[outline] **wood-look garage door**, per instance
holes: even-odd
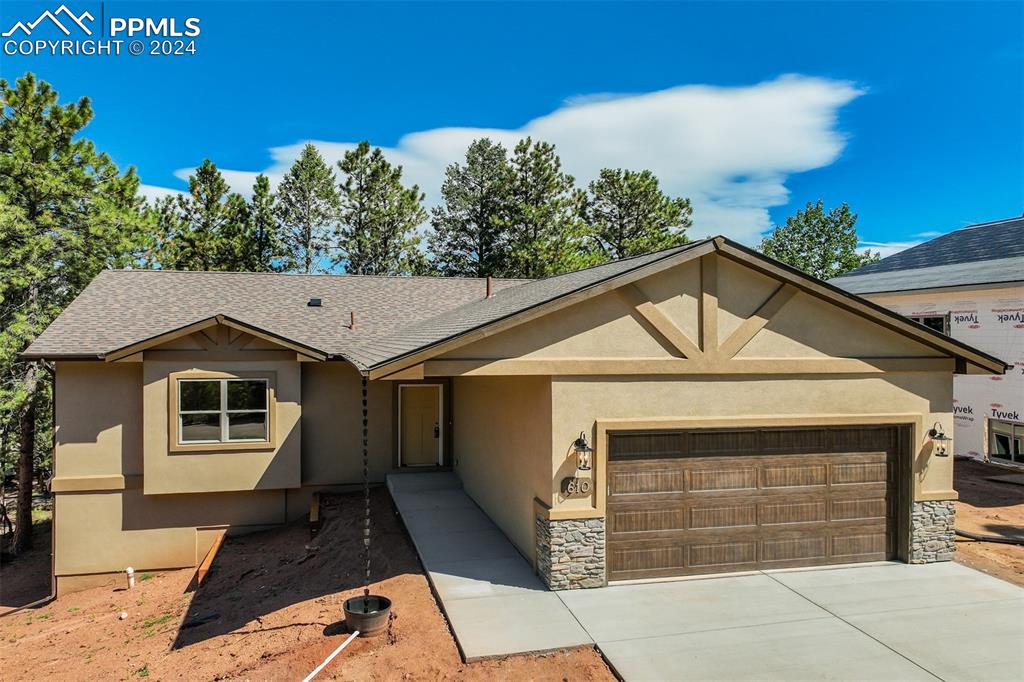
[[[617,580],[882,560],[896,555],[897,509],[900,504],[900,441],[908,435],[898,427],[841,427],[790,429],[730,429],[642,432],[616,432],[609,434],[609,474],[607,506],[608,579]]]

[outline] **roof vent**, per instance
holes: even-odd
[[[309,307],[322,307],[322,298],[309,298],[307,305]]]

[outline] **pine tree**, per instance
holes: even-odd
[[[312,144],[306,144],[300,155],[279,185],[275,212],[283,231],[282,238],[287,251],[287,269],[297,268],[308,274],[322,269],[327,251],[331,228],[337,221],[340,206],[334,173]]]
[[[543,142],[534,143],[529,137],[516,144],[511,163],[509,186],[510,203],[501,220],[502,229],[507,231],[509,243],[507,276],[535,278],[572,271],[592,263],[592,257],[588,254],[585,241],[586,227],[580,217],[585,195],[574,186],[574,177],[561,171],[561,163],[553,145]]]
[[[685,231],[692,224],[690,201],[684,198],[671,198],[660,190],[658,179],[648,170],[638,172],[620,169],[602,169],[598,179],[590,183],[584,215],[592,231],[592,243],[605,261],[648,253],[683,244],[688,241]]]
[[[504,275],[506,266],[507,241],[501,220],[509,209],[510,169],[505,148],[487,138],[481,138],[472,142],[467,149],[465,165],[454,163],[448,166],[441,190],[443,204],[432,209],[433,232],[429,240],[434,269],[441,275],[482,277]]]
[[[157,260],[164,269],[209,271],[213,270],[241,271],[247,268],[246,252],[248,236],[246,226],[248,218],[245,201],[240,195],[229,192],[229,186],[213,162],[207,158],[189,179],[189,192],[157,203],[155,213],[160,224],[160,244],[157,251]]]
[[[855,226],[858,215],[851,212],[847,204],[825,211],[823,207],[823,202],[820,198],[816,203],[808,202],[804,210],[798,210],[795,215],[788,217],[784,226],[776,226],[771,235],[762,240],[761,251],[766,255],[823,280],[834,278],[868,263],[879,260],[879,254],[867,251],[863,254],[857,252],[858,237]]]
[[[132,167],[122,174],[106,154],[99,153],[80,133],[94,117],[88,97],[62,106],[53,88],[29,72],[12,86],[0,79],[0,431],[4,441],[17,440],[19,453],[19,493],[13,550],[19,552],[31,546],[31,504],[34,458],[45,459],[50,454],[39,447],[38,426],[46,424],[37,415],[46,408],[50,377],[34,362],[21,361],[19,354],[101,269],[136,264],[147,245],[146,225],[138,192],[139,181]]]
[[[402,167],[390,165],[380,148],[373,148],[365,141],[345,155],[338,165],[343,177],[341,188],[341,210],[337,239],[339,252],[334,261],[336,265],[342,265],[349,274],[398,275],[419,274],[426,269],[426,256],[417,248],[421,239],[415,231],[429,216],[422,205],[424,196],[417,186],[406,187],[401,183]]]
[[[253,189],[253,195],[248,207],[249,246],[246,258],[249,270],[263,272],[281,272],[286,266],[286,253],[275,211],[275,195],[271,192],[269,180],[264,174],[258,174]]]

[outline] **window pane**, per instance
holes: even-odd
[[[228,415],[228,440],[266,440],[266,413],[232,413]]]
[[[227,385],[227,409],[232,410],[266,409],[267,403],[267,382],[263,380],[241,380],[239,381],[229,381]]]
[[[180,410],[189,411],[220,410],[220,382],[215,380],[209,381],[190,381],[179,381],[180,399]]]
[[[217,441],[221,440],[220,423],[220,413],[216,414],[181,414],[181,442],[210,441]]]

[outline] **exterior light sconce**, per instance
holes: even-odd
[[[936,421],[932,428],[928,431],[928,435],[935,445],[935,455],[938,457],[948,457],[948,445],[953,439],[945,434],[942,425]]]
[[[593,450],[587,442],[584,432],[581,431],[579,436],[575,441],[573,445],[577,460],[577,470],[582,471],[589,471],[591,468],[591,455]]]

